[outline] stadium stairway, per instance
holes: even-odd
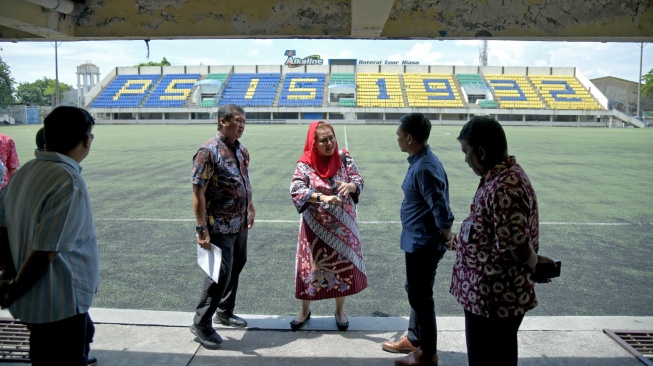
[[[278,103],[279,103],[281,99],[281,95],[283,88],[285,84],[286,74],[282,73],[277,88],[274,99],[273,104],[274,107],[278,107]]]
[[[494,89],[492,88],[488,88],[488,89],[491,94],[493,99],[492,99],[496,105],[496,108],[500,108],[499,107],[497,100],[497,96]],[[481,74],[481,77],[486,85],[489,85],[489,81],[487,79],[484,74]]]
[[[329,89],[328,89],[330,77],[329,73],[326,73],[325,76],[323,88],[323,95],[322,106],[328,106],[330,98]]]
[[[145,96],[140,102],[137,108],[144,108],[144,104],[148,101],[151,96],[153,92],[158,86],[163,79],[163,75],[160,76],[154,84],[150,86]]]
[[[401,87],[402,93],[402,99],[405,107],[410,105],[408,100],[406,83],[405,83],[404,79],[404,75],[405,74],[401,73],[399,75],[399,82]]]
[[[641,121],[637,119],[632,116],[630,116],[617,110],[613,110],[615,117],[628,124],[632,126],[642,128],[646,127],[646,125]]]
[[[463,98],[462,87],[458,79],[454,74],[451,79],[452,79],[454,84],[453,87],[457,89],[463,103],[463,106],[467,108],[474,108],[475,104],[473,102],[472,104],[468,103],[468,101]]]
[[[536,86],[530,78],[531,77],[526,78],[529,84],[535,92],[539,100],[543,105],[545,110],[546,109],[551,109],[550,105],[546,102],[546,100],[542,94],[541,89]]]
[[[191,102],[193,101],[193,97],[199,88],[199,86],[195,85],[191,90],[185,102],[185,107],[197,107],[201,105],[201,97],[200,100],[200,104],[195,103]],[[199,81],[206,80],[208,74],[200,74],[200,78],[196,81]]]

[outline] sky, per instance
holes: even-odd
[[[322,59],[341,58],[364,60],[419,61],[421,65],[442,65],[473,66],[478,65],[480,41],[472,40],[371,40],[237,39],[222,40],[153,40],[149,42],[149,60],[145,41],[91,41],[61,42],[57,48],[59,81],[77,87],[76,66],[89,62],[99,67],[101,80],[116,66],[133,66],[143,62],[153,61],[158,62],[164,57],[174,66],[209,65],[276,65],[285,63],[285,50],[296,50],[296,56],[301,58],[311,55],[320,55]],[[607,76],[612,76],[636,82],[639,75],[641,43],[636,43],[489,41],[488,66],[523,66],[576,67],[589,79]],[[44,77],[55,79],[55,42],[0,43],[0,57],[9,67],[16,84],[23,82],[32,82]],[[644,44],[642,75],[653,69],[653,44]]]

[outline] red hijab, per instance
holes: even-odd
[[[315,134],[319,123],[325,123],[326,122],[320,121],[311,123],[307,136],[302,157],[298,160],[311,166],[322,179],[329,178],[334,176],[342,163],[338,151],[338,145],[336,140],[334,152],[330,157],[323,157],[318,154],[316,144],[316,139]],[[332,130],[335,138],[335,133],[332,126],[328,124],[325,125]]]

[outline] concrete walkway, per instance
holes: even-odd
[[[90,313],[96,325],[95,341],[92,345],[92,354],[99,358],[98,366],[160,365],[165,366],[240,365],[244,364],[277,366],[284,365],[308,365],[312,366],[333,365],[393,365],[393,360],[400,355],[383,352],[379,344],[387,339],[397,339],[405,333],[408,318],[350,317],[350,329],[345,332],[337,331],[333,316],[313,316],[301,331],[293,332],[288,328],[293,316],[240,315],[248,320],[249,328],[215,327],[225,341],[218,350],[204,349],[187,328],[192,322],[193,313],[108,309],[92,309]],[[624,330],[653,330],[653,317],[526,317],[520,330],[520,365],[530,366],[545,365],[641,366],[643,364],[604,333],[603,329]],[[463,317],[438,318],[438,346],[441,365],[467,365]],[[9,316],[4,310],[0,316]]]

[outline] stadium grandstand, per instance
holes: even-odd
[[[207,123],[212,122],[218,106],[234,102],[246,108],[249,123],[298,123],[320,119],[343,123],[394,124],[401,115],[410,112],[422,112],[435,124],[462,124],[474,115],[492,115],[504,124],[521,125],[607,127],[626,126],[645,127],[642,122],[617,110],[609,109],[608,100],[595,85],[574,67],[530,67],[355,64],[357,60],[329,60],[329,65],[228,65],[116,67],[85,95],[83,105],[93,113],[99,123]]]

